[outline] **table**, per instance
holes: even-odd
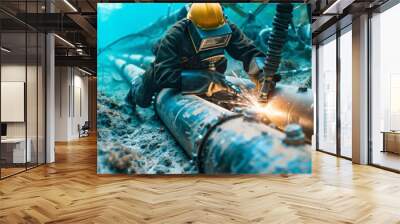
[[[400,131],[384,131],[380,132],[383,134],[383,148],[382,152],[390,152],[398,154],[400,154]]]
[[[31,162],[31,145],[32,143],[30,138],[24,139],[26,138],[7,138],[5,139],[1,139],[1,155],[2,159],[4,159],[6,163],[11,163],[18,164],[22,163]],[[25,146],[26,142],[28,143],[25,152]]]

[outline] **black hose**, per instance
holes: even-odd
[[[264,68],[264,82],[261,91],[261,97],[267,96],[271,90],[273,90],[276,84],[280,79],[280,75],[276,74],[280,64],[284,45],[287,41],[289,24],[290,25],[292,21],[293,4],[285,3],[277,4],[276,12],[272,26],[272,30],[271,34],[268,39],[267,44],[268,48]]]

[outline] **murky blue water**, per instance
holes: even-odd
[[[124,98],[130,86],[126,79],[121,76],[121,65],[130,64],[135,73],[141,73],[146,69],[153,56],[151,52],[152,44],[162,37],[172,22],[157,26],[157,22],[174,14],[187,4],[180,3],[98,3],[98,114],[99,118],[98,125],[99,134],[98,145],[99,154],[98,167],[98,173],[197,173],[196,169],[169,133],[163,130],[163,126],[154,114],[152,109],[139,109],[137,116],[133,116],[131,111],[124,106]],[[295,4],[293,24],[289,30],[289,40],[286,44],[280,69],[284,77],[282,82],[299,85],[311,76],[311,31],[306,4]],[[265,47],[260,40],[260,33],[270,30],[276,6],[275,4],[268,4],[257,14],[254,21],[250,22],[249,17],[238,14],[237,10],[249,14],[257,11],[262,7],[260,3],[238,3],[224,6],[224,11],[228,19],[237,25],[247,35],[253,39],[258,47],[265,51]],[[235,70],[244,73],[240,63],[229,59],[228,71]],[[152,25],[154,28],[142,35],[134,35]],[[136,160],[133,162],[125,162],[129,160]]]

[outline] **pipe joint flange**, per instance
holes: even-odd
[[[239,113],[239,114],[243,113],[244,108],[242,107],[234,107],[234,109],[233,107],[231,111],[235,113]]]
[[[196,156],[192,158],[197,158],[197,166],[199,170],[199,172],[204,172],[203,165],[204,150],[204,146],[207,144],[208,140],[209,137],[214,130],[218,131],[219,126],[227,121],[243,116],[242,114],[237,114],[239,113],[230,114],[224,113],[207,123],[199,135],[202,138],[198,137],[196,140],[196,145],[195,143],[196,151],[195,149],[196,155]]]
[[[261,122],[267,124],[271,123],[270,122],[268,117],[265,113],[260,111],[256,109],[252,109],[248,108],[250,109],[243,109],[241,113],[243,114],[244,120],[249,121]]]
[[[301,126],[297,124],[290,124],[286,126],[284,131],[286,135],[283,141],[285,144],[290,145],[303,145],[305,142],[305,136]]]

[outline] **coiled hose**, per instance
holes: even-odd
[[[272,31],[267,43],[268,48],[264,68],[264,81],[261,90],[261,99],[266,99],[269,93],[274,89],[276,84],[280,79],[280,75],[276,74],[280,64],[283,48],[288,36],[288,28],[292,21],[293,4],[288,3],[277,3],[276,13],[272,25]]]

